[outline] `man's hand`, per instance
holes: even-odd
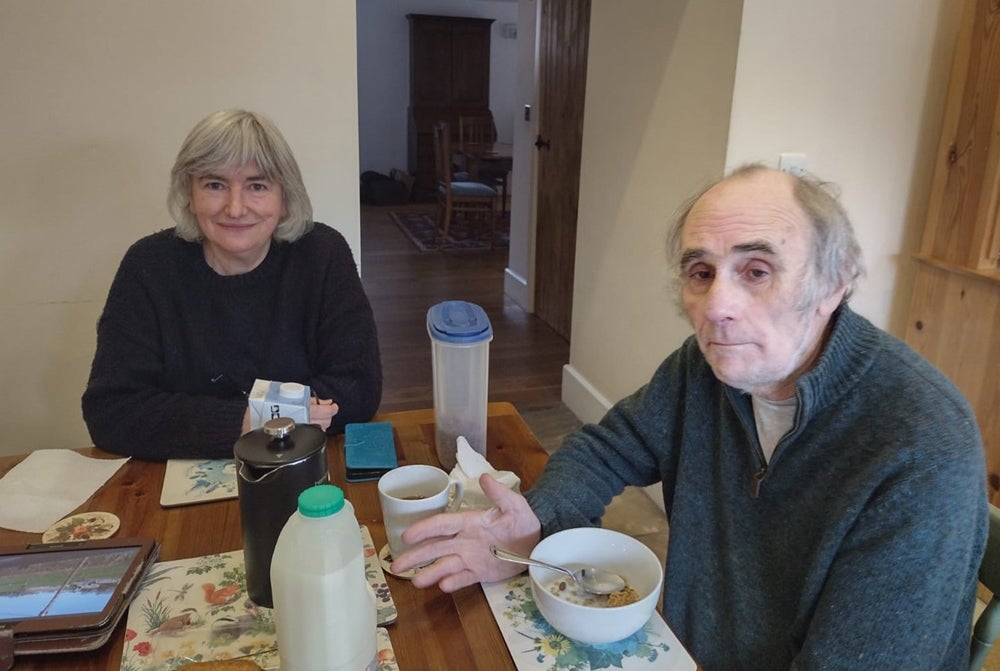
[[[394,560],[391,570],[398,573],[434,561],[415,574],[411,582],[421,588],[437,584],[443,592],[452,592],[478,582],[491,582],[509,578],[523,571],[524,567],[496,559],[490,552],[491,544],[528,555],[540,539],[540,523],[523,496],[510,490],[488,474],[484,474],[478,479],[483,491],[494,505],[491,509],[439,514],[415,523],[404,532],[403,539],[407,544],[418,544]]]

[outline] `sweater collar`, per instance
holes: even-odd
[[[881,346],[879,330],[866,319],[855,313],[845,304],[837,309],[831,318],[831,330],[826,343],[815,365],[795,383],[801,411],[808,416],[833,403],[852,390],[870,369]]]
[[[187,246],[190,260],[207,279],[214,285],[234,288],[246,286],[255,286],[261,283],[271,282],[284,251],[284,244],[273,240],[265,257],[257,267],[248,272],[234,275],[219,275],[205,260],[201,242],[181,242]]]

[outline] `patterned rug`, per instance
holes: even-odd
[[[409,212],[391,212],[390,215],[397,225],[419,251],[437,251],[439,235],[433,213]],[[457,218],[452,221],[444,248],[448,251],[485,251],[490,249],[489,231],[486,225],[475,222],[471,224],[466,218]],[[495,229],[496,235],[495,248],[507,248],[509,244],[509,219],[497,216]]]

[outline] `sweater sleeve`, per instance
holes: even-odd
[[[677,405],[680,353],[675,353],[662,364],[649,383],[613,406],[598,424],[588,424],[566,438],[560,448],[552,456],[535,486],[526,493],[526,498],[542,524],[542,534],[546,536],[567,528],[598,525],[607,505],[627,486],[646,486],[659,481],[672,483],[673,443],[669,435]]]
[[[233,445],[239,437],[247,400],[235,390],[228,398],[170,391],[165,382],[163,340],[159,320],[170,317],[158,313],[142,279],[142,263],[132,249],[123,260],[114,279],[97,328],[97,346],[87,387],[82,398],[83,415],[94,444],[101,449],[146,460],[165,460],[171,458],[226,458],[232,456]]]
[[[373,312],[359,276],[350,248],[340,234],[325,228],[331,234],[327,236],[329,244],[324,267],[322,304],[315,330],[314,375],[307,381],[319,398],[332,398],[340,407],[334,418],[327,433],[339,433],[347,423],[369,421],[380,405],[382,390],[382,373],[377,333]]]

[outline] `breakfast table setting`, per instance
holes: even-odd
[[[126,459],[91,447],[40,456],[86,460],[80,465],[54,474],[35,485],[56,490],[71,489],[69,482],[77,479],[81,491],[70,492],[61,504],[28,506],[49,523],[46,528],[8,506],[0,505],[0,546],[30,546],[47,542],[72,543],[74,534],[87,537],[152,538],[159,544],[159,555],[145,573],[128,608],[104,645],[91,650],[43,654],[14,654],[14,670],[71,669],[78,671],[175,671],[191,664],[213,660],[248,659],[262,669],[279,669],[274,613],[248,597],[238,490],[233,465],[227,460],[175,460],[165,463]],[[653,553],[629,536],[602,529],[569,530],[543,539],[531,557],[567,564],[588,560],[616,568],[640,594],[617,614],[614,607],[588,608],[559,595],[559,573],[538,566],[500,583],[474,585],[452,593],[413,587],[409,575],[394,575],[391,569],[390,537],[383,511],[388,501],[376,478],[351,481],[346,474],[344,435],[327,437],[326,454],[330,482],[340,488],[357,517],[364,557],[364,573],[377,605],[377,652],[373,669],[380,671],[414,671],[448,669],[492,671],[561,671],[611,668],[674,671],[698,668],[658,612],[663,569]],[[534,484],[549,457],[513,405],[506,403],[488,403],[485,452],[474,469],[492,469],[504,483],[524,491]],[[425,409],[377,414],[371,422],[391,425],[398,468],[441,465],[435,450],[435,410]],[[53,495],[7,488],[25,481],[17,476],[29,455],[0,458],[0,500]],[[476,478],[462,472],[460,463],[448,475],[464,481],[466,503],[476,501]],[[639,610],[636,623],[616,634],[608,634],[609,622],[628,620],[627,609]],[[0,626],[3,630],[3,583],[0,579]]]

